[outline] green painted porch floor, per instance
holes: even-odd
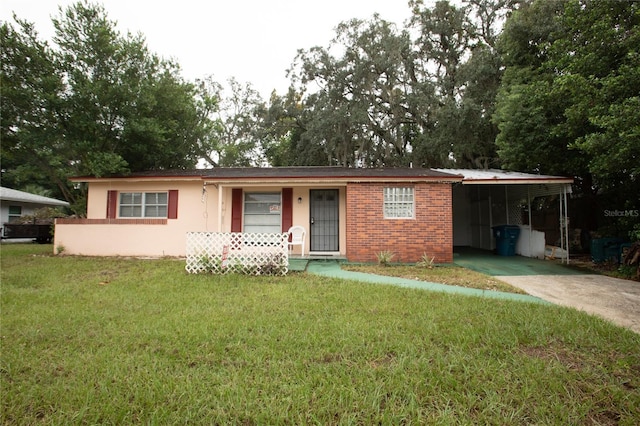
[[[518,276],[541,275],[579,275],[584,273],[553,261],[517,256],[502,256],[494,254],[490,251],[466,248],[456,248],[454,251],[454,264],[469,269],[492,276]]]
[[[299,258],[289,258],[289,264],[288,269],[289,271],[298,272],[304,272],[306,269],[309,262],[309,259]]]

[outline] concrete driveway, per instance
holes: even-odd
[[[455,264],[493,276],[525,291],[529,294],[555,304],[572,307],[604,318],[616,324],[640,333],[640,282],[632,281],[585,273],[550,261],[526,258],[519,256],[495,256],[491,252],[472,250],[461,250],[454,259]]]
[[[640,333],[640,282],[631,281],[598,275],[585,274],[581,275],[537,275],[515,276],[498,276],[499,279],[524,290],[531,295],[556,304],[575,308],[601,317],[611,321],[616,324]]]

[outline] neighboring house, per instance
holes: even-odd
[[[68,202],[55,199],[4,187],[0,187],[0,224],[12,223],[21,218],[19,217],[33,215],[36,210],[45,207],[69,207]],[[4,225],[3,232],[2,236],[4,236]]]
[[[387,250],[395,253],[397,262],[418,262],[425,254],[439,263],[452,263],[456,232],[453,224],[460,225],[461,232],[470,233],[469,238],[458,237],[466,245],[485,248],[484,238],[490,238],[492,222],[478,219],[474,214],[466,216],[463,210],[474,208],[481,191],[465,186],[464,177],[459,171],[406,168],[375,169],[328,167],[285,167],[281,168],[223,168],[177,171],[158,171],[111,177],[78,177],[71,181],[88,183],[87,219],[57,219],[54,248],[63,247],[66,254],[109,256],[184,256],[186,249],[186,233],[191,231],[212,232],[285,232],[293,225],[303,226],[307,231],[305,254],[344,257],[351,262],[374,262],[378,253]],[[456,201],[461,207],[460,215],[454,211]],[[537,176],[528,174],[528,182],[533,182]],[[474,233],[484,234],[478,241]],[[464,218],[468,223],[456,223]],[[489,208],[492,203],[489,189]]]

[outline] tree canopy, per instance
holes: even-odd
[[[500,40],[500,48],[506,67],[496,107],[495,121],[500,130],[496,140],[499,155],[506,167],[524,171],[575,176],[582,196],[600,196],[600,200],[620,209],[637,210],[640,206],[640,33],[640,3],[600,0],[567,0],[550,2],[538,0],[524,5],[507,21]]]
[[[452,164],[462,167],[486,167],[499,165],[494,144],[497,128],[491,121],[495,96],[502,73],[495,43],[501,20],[514,2],[503,0],[490,1],[476,0],[457,6],[441,0],[431,8],[416,0],[409,2],[411,17],[401,29],[377,15],[368,20],[353,19],[337,25],[335,37],[328,47],[316,46],[299,52],[289,72],[292,83],[291,90],[285,97],[271,100],[282,115],[275,117],[273,107],[265,122],[289,125],[288,139],[269,140],[269,152],[277,153],[279,162],[283,161],[282,151],[291,150],[288,160],[300,164],[326,164],[348,166],[441,166]],[[278,142],[281,149],[274,149]]]
[[[4,22],[0,28],[2,40],[2,155],[3,181],[17,183],[47,180],[56,184],[58,193],[73,204],[78,213],[83,211],[84,192],[70,185],[67,177],[82,175],[102,176],[114,173],[170,168],[192,168],[204,154],[210,152],[210,139],[206,135],[210,121],[205,101],[197,96],[197,87],[181,79],[179,66],[148,51],[142,35],[120,34],[102,6],[79,2],[59,11],[59,15],[53,19],[55,34],[52,45],[40,39],[33,25],[15,17],[15,23]]]

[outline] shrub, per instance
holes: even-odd
[[[426,253],[424,253],[421,258],[421,259],[417,264],[417,266],[432,269],[434,265],[435,256],[430,256]]]
[[[16,220],[16,223],[21,224],[54,224],[54,218],[67,217],[67,215],[57,208],[49,207],[45,207],[36,209],[32,215],[26,215],[22,216]]]
[[[388,266],[391,262],[395,255],[396,254],[391,251],[387,250],[377,253],[376,255],[378,263],[383,266]]]

